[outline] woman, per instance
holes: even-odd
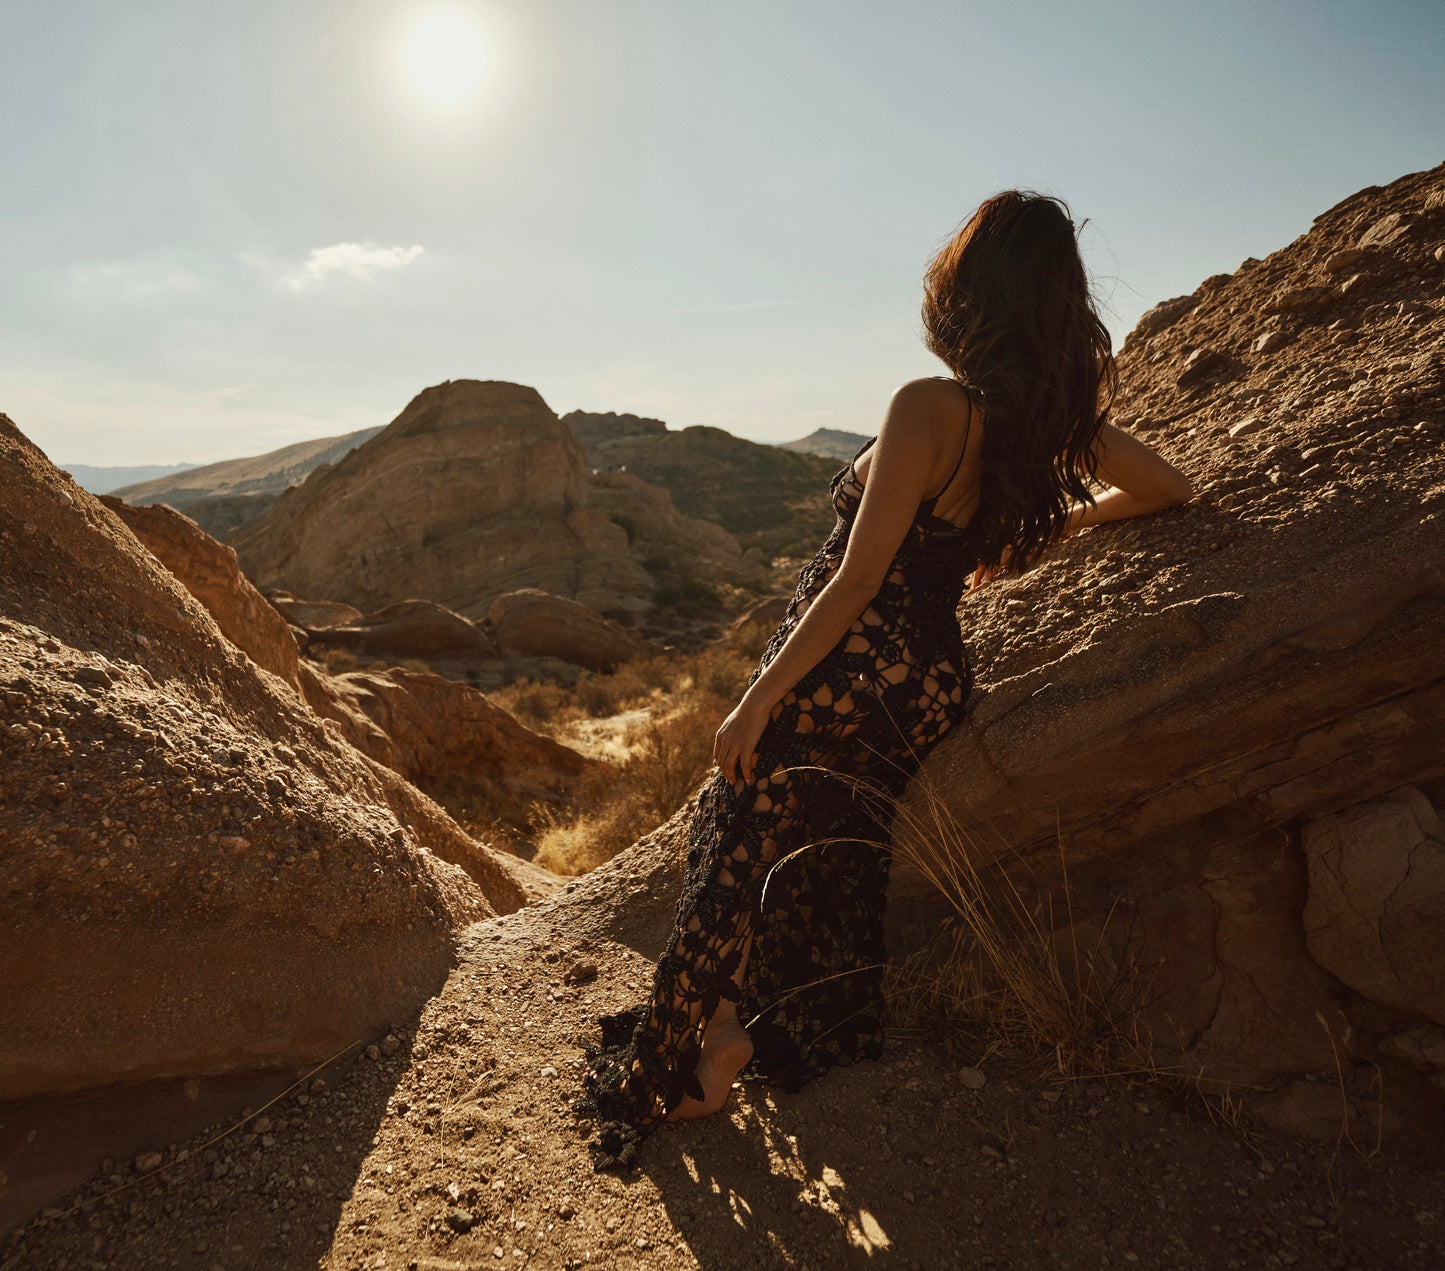
[[[925,276],[924,322],[927,347],[947,365],[952,377],[912,381],[895,393],[878,434],[831,483],[838,524],[802,574],[796,594],[743,698],[718,730],[713,753],[719,772],[699,797],[675,931],[658,965],[650,1002],[604,1021],[580,1109],[598,1119],[597,1166],[630,1165],[639,1139],[658,1122],[716,1112],[744,1066],[793,1087],[828,1067],[881,1052],[883,921],[889,811],[923,757],[963,716],[971,676],[955,612],[967,579],[981,587],[1001,567],[1024,570],[1053,542],[1079,527],[1160,510],[1191,498],[1189,480],[1142,443],[1105,422],[1116,381],[1108,333],[1094,312],[1068,209],[1056,199],[1012,190],[987,200],[934,259]]]

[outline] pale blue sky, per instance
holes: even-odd
[[[0,407],[58,461],[103,464],[208,461],[389,421],[420,388],[446,378],[502,378],[535,385],[554,409],[624,410],[780,441],[825,426],[870,433],[896,383],[937,369],[917,341],[919,272],[933,249],[983,196],[1014,184],[1044,189],[1069,199],[1117,341],[1147,306],[1287,243],[1341,197],[1445,159],[1445,26],[1438,1],[1353,3],[909,2],[686,0],[248,0],[231,6],[175,0],[7,0],[0,4]],[[431,102],[406,73],[405,48],[415,24],[440,9],[467,15],[489,49],[482,87],[457,106]]]

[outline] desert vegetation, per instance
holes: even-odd
[[[577,875],[598,866],[667,819],[693,792],[710,770],[713,734],[742,692],[770,631],[760,626],[746,626],[724,641],[696,654],[671,654],[627,664],[610,674],[584,674],[573,684],[525,680],[491,694],[492,699],[529,726],[601,762],[582,781],[574,798],[564,806],[539,800],[530,810],[529,823],[536,846],[536,862],[560,874]]]

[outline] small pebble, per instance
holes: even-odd
[[[460,1208],[454,1208],[446,1215],[446,1222],[449,1227],[460,1234],[465,1234],[471,1230],[476,1221],[476,1216],[472,1211]]]

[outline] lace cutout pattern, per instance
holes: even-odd
[[[702,1031],[722,999],[735,1000],[756,1049],[749,1072],[794,1088],[833,1065],[877,1057],[882,1045],[883,916],[890,857],[885,847],[892,807],[923,757],[962,717],[971,677],[955,613],[972,561],[968,530],[934,515],[932,498],[921,505],[878,593],[835,647],[776,705],[760,742],[754,780],[739,791],[719,774],[703,789],[690,825],[687,866],[672,937],[657,966],[651,998],[631,1010],[603,1018],[601,1045],[589,1047],[590,1069],[577,1110],[598,1123],[592,1152],[598,1169],[632,1166],[640,1140],[688,1095],[703,1096],[695,1075]],[[863,491],[852,462],[834,477],[830,490],[838,518],[833,532],[801,574],[795,597],[765,651],[757,674],[775,657],[795,625],[841,563]],[[741,994],[735,976],[746,950],[749,956]]]

